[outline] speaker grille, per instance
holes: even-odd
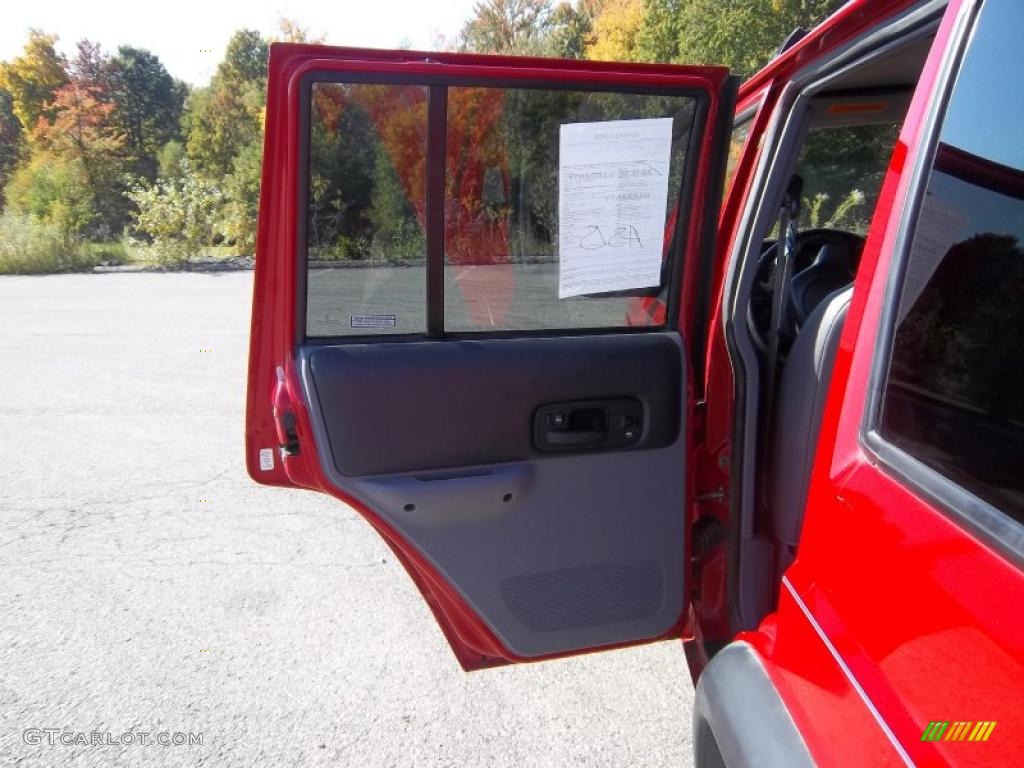
[[[592,626],[640,619],[656,612],[661,605],[663,597],[663,569],[658,561],[646,559],[628,563],[605,563],[515,576],[505,579],[501,584],[502,597],[513,613],[532,631],[551,631]]]

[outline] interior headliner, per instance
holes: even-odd
[[[829,84],[828,94],[834,94],[838,92],[862,90],[883,87],[890,88],[897,87],[914,88],[920,75],[934,39],[930,36],[904,46],[900,46],[888,54],[871,60],[856,68]]]

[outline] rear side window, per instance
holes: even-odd
[[[307,292],[307,333],[311,336],[375,333],[423,333],[426,328],[426,243],[422,224],[426,205],[424,177],[427,125],[427,90],[426,86],[349,83],[314,83],[311,91],[306,218]]]
[[[1017,88],[1006,88],[1006,74],[1024,64],[1018,33],[1024,23],[1024,5],[990,0],[986,5],[959,74],[945,120],[920,211],[899,298],[893,347],[882,406],[880,428],[883,437],[1019,522],[1024,522],[1024,223],[1024,94]]]
[[[661,320],[630,311],[632,304],[653,298],[667,301],[675,244],[676,223],[698,100],[690,95],[528,88],[334,82],[312,82],[309,91],[305,235],[307,337],[360,335],[615,328],[641,317],[652,326]],[[430,216],[443,216],[443,234],[435,238],[436,262],[431,262]],[[429,298],[428,264],[441,262],[439,289]],[[443,212],[429,201],[443,188]],[[430,177],[442,168],[443,187]]]

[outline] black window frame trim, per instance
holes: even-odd
[[[690,226],[701,227],[705,213],[692,209],[701,147],[709,126],[710,95],[706,89],[644,83],[636,85],[586,82],[567,72],[565,79],[550,81],[527,77],[518,78],[433,74],[347,72],[343,70],[313,70],[303,74],[299,83],[299,115],[298,168],[295,193],[296,217],[295,266],[296,271],[295,346],[471,340],[475,339],[591,335],[678,331],[684,249]],[[446,106],[430,105],[451,87],[484,87],[528,90],[601,92],[690,98],[694,100],[694,114],[684,158],[678,205],[681,214],[677,218],[668,257],[671,261],[666,289],[666,321],[660,325],[581,327],[541,329],[502,329],[491,331],[446,331],[443,324],[444,302],[444,276],[443,211],[441,211],[440,244],[431,244],[431,209],[442,206],[430,203],[431,149],[445,161],[444,153],[436,150],[445,146],[446,129],[435,141],[439,118],[446,117]],[[405,334],[369,334],[329,336],[307,336],[308,248],[307,234],[312,88],[314,83],[343,83],[422,86],[428,89],[426,152],[427,159],[426,240],[425,332]],[[716,227],[710,231],[702,231],[702,252],[713,246]],[[725,88],[722,97],[731,119],[731,105]],[[719,208],[709,197],[708,204],[714,207],[716,221]],[[704,254],[697,252],[692,258],[699,258]],[[445,181],[442,164],[441,183]]]
[[[938,96],[929,106],[922,131],[926,139],[921,143],[914,161],[893,249],[867,387],[868,397],[861,421],[859,435],[861,446],[886,474],[919,494],[954,522],[990,546],[1018,567],[1024,567],[1024,526],[997,508],[885,438],[880,431],[882,408],[891,359],[899,301],[924,198],[931,175],[946,114],[980,14],[980,1],[962,7],[939,73]]]

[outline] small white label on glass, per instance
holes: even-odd
[[[365,315],[350,315],[350,327],[358,329],[371,329],[392,328],[396,326],[396,315],[392,314],[369,314]]]

